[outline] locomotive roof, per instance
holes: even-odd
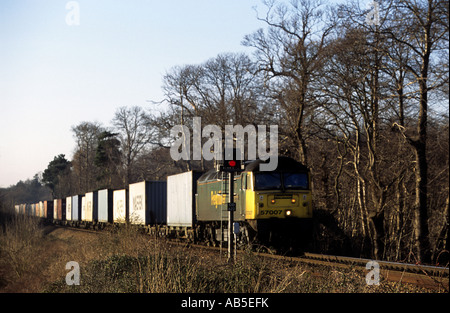
[[[274,171],[293,172],[306,172],[308,171],[307,167],[293,159],[289,157],[279,156],[278,161],[277,169]],[[262,164],[269,163],[270,159],[264,161],[260,159],[252,161],[246,165],[244,171],[260,172],[259,170],[259,166],[262,162]],[[201,181],[207,181],[212,179],[216,179],[219,177],[219,173],[215,169],[211,169],[202,175],[198,180]]]
[[[307,172],[308,170],[306,166],[299,162],[289,157],[282,156],[278,156],[278,162],[277,169],[274,171],[286,171],[303,172]],[[253,161],[245,166],[245,171],[248,171],[259,172],[259,165],[262,164],[267,164],[270,162],[270,158],[265,161],[264,161],[260,159]]]

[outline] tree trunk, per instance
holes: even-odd
[[[416,169],[415,173],[416,185],[416,193],[414,213],[415,221],[414,219],[415,246],[418,257],[421,262],[431,262],[431,257],[428,222],[427,197],[428,199],[428,165],[426,156],[427,132],[428,94],[427,79],[429,60],[429,50],[424,55],[419,84],[420,88],[420,108],[417,128],[418,138],[413,145],[415,151],[416,161]]]

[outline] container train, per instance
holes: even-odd
[[[269,172],[259,171],[259,165],[265,161],[257,160],[247,163],[242,170],[231,175],[214,169],[206,172],[191,171],[169,176],[166,181],[144,181],[131,184],[127,189],[116,190],[106,189],[89,192],[84,195],[75,195],[65,198],[31,204],[21,204],[14,206],[17,213],[41,217],[58,224],[89,228],[100,228],[113,224],[129,223],[139,225],[153,235],[180,238],[195,242],[204,242],[215,246],[227,241],[228,235],[227,205],[230,199],[229,188],[229,177],[233,177],[234,190],[233,195],[236,208],[234,215],[235,226],[240,230],[235,233],[236,242],[242,246],[255,243],[277,247],[302,247],[310,241],[312,230],[312,201],[310,173],[306,167],[290,158],[279,157],[277,170]]]

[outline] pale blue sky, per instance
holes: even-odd
[[[146,0],[78,0],[80,11],[80,26],[70,26],[66,24],[66,15],[70,13],[66,8],[67,0],[0,0],[0,187],[6,187],[28,178],[45,169],[54,156],[63,153],[70,160],[76,145],[70,128],[82,121],[97,121],[108,127],[117,107],[135,105],[149,107],[147,100],[160,100],[162,96],[162,77],[172,66],[201,63],[223,52],[252,52],[240,44],[243,36],[265,26],[256,19],[252,6],[264,7],[259,0]]]

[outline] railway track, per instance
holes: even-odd
[[[379,274],[382,281],[387,281],[397,283],[407,283],[433,290],[449,292],[449,267],[442,267],[394,262],[375,260],[379,267]],[[352,268],[365,275],[370,271],[366,267],[367,263],[375,261],[368,259],[341,256],[306,253],[302,256],[298,257],[291,257],[261,253],[259,255],[269,258],[306,264],[317,266],[335,267],[346,268]]]
[[[379,267],[379,274],[382,282],[387,281],[397,283],[407,283],[433,290],[449,292],[449,268],[426,265],[376,260]],[[294,263],[311,265],[312,266],[323,266],[333,268],[351,268],[356,270],[365,276],[369,271],[365,266],[370,262],[375,261],[370,259],[331,255],[327,255],[310,253],[305,253],[301,256],[295,257],[267,253],[255,252],[256,255],[264,258]],[[226,249],[198,244],[193,244],[178,240],[170,240],[170,244],[183,245],[190,248],[201,249],[218,252],[226,252]],[[99,230],[86,229],[67,226],[55,225],[55,227],[68,228],[72,230],[91,233],[100,234]],[[238,255],[244,252],[241,250],[237,250]]]
[[[426,265],[376,260],[379,267],[380,280],[397,283],[406,283],[437,291],[449,291],[449,268]],[[332,268],[352,268],[358,271],[364,276],[370,271],[365,266],[370,262],[375,261],[370,259],[340,256],[309,253],[308,252],[301,256],[296,257],[265,253],[256,252],[257,255],[265,258],[287,262],[317,266],[322,266]],[[205,249],[219,251],[227,251],[218,247],[209,247],[202,245],[191,245],[189,246]],[[236,253],[243,253],[241,249]]]

